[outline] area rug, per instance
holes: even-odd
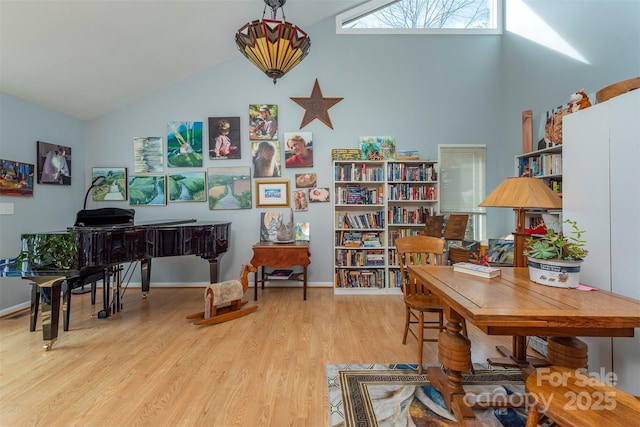
[[[326,365],[326,372],[331,422],[331,427],[406,426],[452,426],[457,425],[455,418],[446,408],[442,396],[430,383],[427,374],[418,375],[416,364],[350,364],[348,365]],[[463,373],[463,387],[467,393],[492,395],[496,393],[525,395],[524,382],[518,369],[490,368],[486,365],[474,365],[475,373]],[[485,426],[508,427],[525,425],[526,414],[525,410],[505,408],[490,408],[488,409],[474,409],[477,419]]]

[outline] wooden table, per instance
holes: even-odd
[[[303,266],[303,279],[291,279],[294,280],[301,280],[303,283],[303,299],[306,300],[307,290],[307,268],[310,263],[309,241],[295,241],[288,243],[262,242],[253,245],[253,257],[250,263],[259,270],[254,273],[254,300],[257,300],[258,292],[258,283],[261,283],[263,290],[266,279],[265,268],[267,266],[277,268],[296,266]],[[260,281],[258,281],[258,274],[260,271]]]
[[[471,323],[489,335],[532,336],[591,336],[634,337],[634,328],[640,327],[640,301],[601,290],[583,291],[545,286],[529,281],[528,268],[501,268],[502,276],[491,279],[487,279],[453,271],[453,267],[408,266],[409,275],[428,288],[441,299],[446,318],[446,330],[440,334],[438,342],[438,358],[447,371],[434,367],[428,368],[427,372],[432,383],[444,396],[445,402],[460,422],[472,425],[476,422],[472,409],[465,405],[461,372],[471,369],[471,344],[468,338],[460,334],[462,318]]]

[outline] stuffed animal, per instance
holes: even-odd
[[[571,107],[571,112],[575,112],[592,106],[588,96],[582,88],[577,92],[572,94],[569,99]]]

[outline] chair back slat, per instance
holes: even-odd
[[[397,249],[402,281],[402,287],[405,297],[409,295],[428,293],[421,284],[416,282],[415,278],[409,276],[407,268],[408,265],[442,265],[442,261],[444,250],[444,241],[439,238],[428,236],[409,236],[395,239],[396,250]]]

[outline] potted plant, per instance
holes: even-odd
[[[23,235],[23,249],[16,259],[16,268],[36,270],[64,270],[77,268],[78,234],[71,228],[69,231],[43,234],[27,235]]]
[[[585,247],[586,242],[582,238],[584,231],[579,229],[575,221],[568,219],[562,222],[571,226],[571,233],[567,236],[561,231],[557,233],[554,229],[549,227],[543,237],[531,236],[525,241],[525,247],[523,254],[528,257],[528,261],[530,280],[541,284],[558,287],[570,288],[578,286],[579,282],[580,265],[589,252]]]

